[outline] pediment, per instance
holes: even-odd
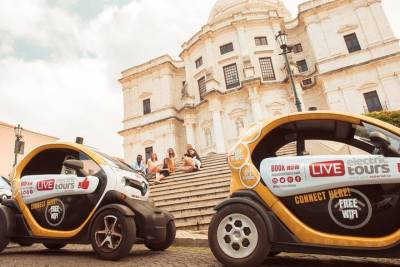
[[[357,29],[358,26],[354,24],[347,24],[342,26],[341,26],[338,31],[339,34],[342,34],[347,32],[354,31],[356,29]]]
[[[155,142],[154,140],[147,140],[143,142],[143,146],[148,147],[152,146]]]
[[[365,83],[359,87],[359,90],[364,90],[372,88],[374,88],[378,87],[378,84],[374,82],[367,82],[369,83]]]
[[[152,94],[151,92],[142,92],[139,96],[140,99],[143,99],[150,98]]]

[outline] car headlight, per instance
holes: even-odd
[[[125,179],[125,185],[136,189],[140,191],[142,196],[145,196],[147,193],[148,189],[148,185],[147,183],[143,181],[139,181],[128,177],[124,177]]]

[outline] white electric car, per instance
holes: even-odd
[[[117,260],[128,255],[134,243],[144,244],[151,250],[164,250],[172,244],[175,238],[175,223],[171,214],[155,207],[149,199],[149,185],[146,179],[127,165],[106,155],[92,148],[77,143],[52,143],[38,147],[28,154],[16,167],[12,176],[12,199],[1,200],[0,211],[0,252],[4,249],[10,241],[21,244],[43,243],[48,249],[59,249],[70,243],[81,244],[91,244],[97,255],[101,258],[107,260]]]

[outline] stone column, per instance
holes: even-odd
[[[317,61],[320,61],[328,57],[329,57],[329,48],[325,37],[319,21],[316,21],[315,19],[310,21],[306,22],[306,28],[307,34],[309,38],[311,46],[313,50]]]
[[[364,36],[357,36],[359,40],[364,37],[366,40],[368,46],[374,45],[375,44],[379,42],[381,38],[380,37],[379,29],[378,29],[370,10],[369,7],[364,4],[356,9],[356,14],[358,17],[362,32]]]
[[[194,127],[194,123],[191,121],[187,122],[185,122],[186,134],[187,140],[187,144],[190,144],[194,146],[195,148],[196,144],[195,139]]]
[[[255,122],[260,121],[264,118],[263,117],[260,103],[259,98],[257,87],[254,87],[249,89],[249,100],[250,100],[253,117],[253,118]]]
[[[370,9],[379,30],[380,34],[382,37],[383,41],[385,41],[396,38],[392,30],[392,28],[384,11],[382,6],[381,1],[373,1],[370,5]]]
[[[221,114],[219,109],[217,109],[212,111],[213,124],[215,139],[217,153],[226,153],[225,141],[223,131]]]

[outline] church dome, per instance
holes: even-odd
[[[209,16],[208,23],[212,24],[222,20],[230,17],[235,14],[240,12],[253,11],[257,12],[258,11],[279,10],[285,9],[283,5],[281,0],[218,0],[211,11]]]

